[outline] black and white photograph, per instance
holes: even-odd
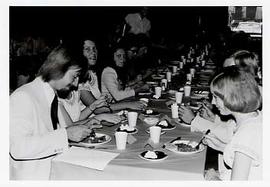
[[[5,156],[3,162],[7,164],[7,183],[33,181],[86,181],[88,185],[111,181],[123,181],[129,185],[131,181],[151,182],[164,181],[184,182],[195,181],[205,186],[211,181],[223,181],[225,185],[233,181],[247,182],[252,180],[265,187],[268,173],[266,163],[266,126],[265,121],[267,113],[262,114],[265,107],[263,93],[267,75],[265,58],[264,39],[267,34],[264,30],[266,6],[261,2],[254,3],[226,4],[192,2],[192,4],[170,3],[153,4],[149,3],[123,3],[93,4],[89,1],[73,2],[69,4],[45,3],[38,4],[31,1],[5,4],[6,21],[2,26],[8,35],[4,37],[7,44],[1,52],[6,53],[5,64],[1,70],[6,77],[3,86],[8,88],[5,94],[7,122],[3,123],[6,147],[2,152]]]

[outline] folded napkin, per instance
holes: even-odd
[[[70,149],[63,153],[59,155],[54,158],[54,161],[60,161],[69,163],[94,169],[100,170],[104,170],[104,169],[111,160],[112,160],[120,154],[118,153],[113,153],[95,150],[90,150],[86,148],[75,147],[71,147]]]

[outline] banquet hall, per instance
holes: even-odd
[[[263,180],[262,167],[262,91],[263,75],[262,6],[9,6],[9,105],[10,109],[9,140],[9,180],[161,180],[184,181],[233,180]],[[256,138],[249,140],[251,135]]]

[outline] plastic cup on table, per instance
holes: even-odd
[[[169,70],[167,73],[166,71],[166,78],[168,82],[171,82],[171,78],[172,74]]]
[[[161,83],[164,83],[165,84],[165,88],[167,88],[167,79],[163,79],[162,78]]]
[[[193,78],[195,74],[195,68],[190,68],[190,73],[192,76]]]
[[[190,96],[191,90],[191,86],[189,85],[185,85],[184,88],[184,94],[186,97]]]
[[[180,61],[182,62],[179,62],[179,69],[183,69],[184,62]]]
[[[176,102],[177,104],[181,104],[182,102],[183,92],[176,92],[175,94]]]
[[[118,150],[125,150],[126,148],[127,137],[128,133],[126,132],[115,132],[116,146]]]
[[[177,72],[177,66],[173,66],[173,70],[172,68],[173,72],[173,74],[176,74]]]
[[[171,105],[171,108],[172,118],[178,118],[178,107],[177,103],[175,103]]]
[[[149,128],[150,132],[150,138],[152,141],[152,142],[156,144],[157,143],[159,143],[161,131],[161,127],[157,126],[152,126]]]
[[[138,113],[133,111],[129,112],[128,113],[128,123],[130,127],[135,127],[137,122]]]
[[[187,81],[192,81],[192,73],[191,75],[190,73],[186,75],[187,77]]]
[[[155,87],[155,94],[157,97],[161,97],[161,93],[162,89],[161,87]]]

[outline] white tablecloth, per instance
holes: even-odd
[[[106,127],[96,132],[102,132],[112,136],[112,141],[107,144],[103,145],[110,148],[102,151],[108,151],[118,153],[120,155],[110,162],[103,171],[101,171],[57,161],[53,161],[52,165],[51,176],[51,180],[203,180],[203,175],[205,162],[206,150],[196,154],[188,155],[181,155],[162,148],[162,145],[167,142],[178,136],[182,136],[182,138],[194,140],[199,140],[203,135],[199,133],[190,133],[189,127],[183,127],[178,124],[174,130],[166,131],[165,135],[161,135],[160,144],[156,150],[164,151],[168,156],[168,158],[162,161],[149,161],[141,159],[138,155],[148,149],[143,147],[149,141],[149,135],[144,131],[150,126],[138,119],[137,125],[138,133],[133,135],[137,140],[136,142],[130,145],[128,143],[126,150],[122,151],[116,150],[114,132],[117,126],[111,127]],[[161,108],[165,108],[166,106],[162,104]]]

